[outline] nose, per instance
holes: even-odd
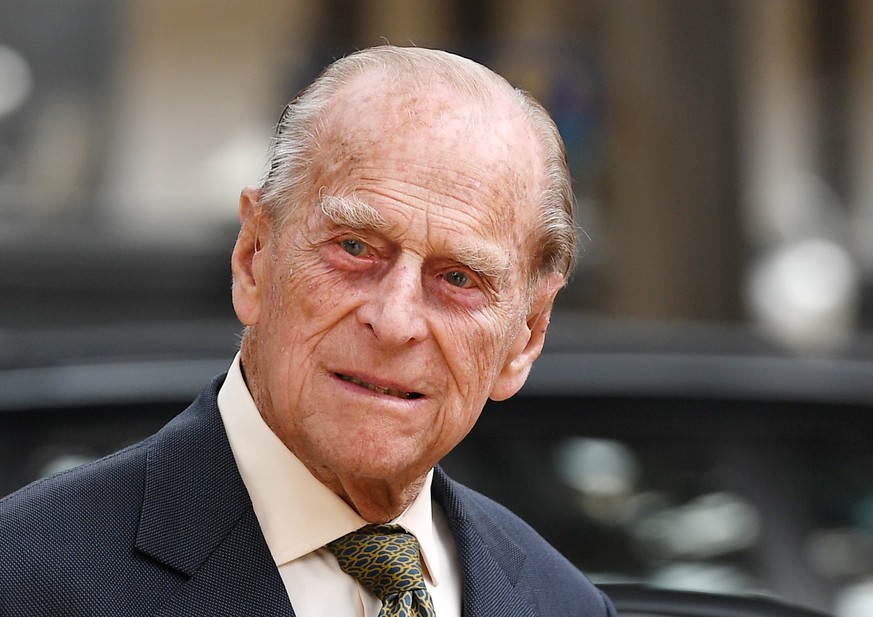
[[[429,326],[424,314],[424,301],[420,269],[410,261],[395,263],[370,291],[366,301],[358,308],[357,315],[359,322],[370,328],[378,341],[387,346],[402,346],[424,340],[428,336]]]

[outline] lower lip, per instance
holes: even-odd
[[[403,398],[376,391],[353,382],[347,381],[332,373],[333,379],[351,392],[359,394],[365,394],[380,398],[381,400],[392,401],[404,404],[410,404],[424,399],[424,397],[412,398]]]

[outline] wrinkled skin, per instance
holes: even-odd
[[[266,423],[310,471],[370,522],[383,522],[398,516],[416,495],[427,472],[470,431],[488,398],[505,399],[519,390],[541,349],[553,299],[564,280],[559,274],[545,276],[536,289],[528,289],[529,233],[544,173],[538,144],[509,105],[495,105],[473,122],[468,103],[449,89],[433,86],[428,93],[395,91],[378,75],[366,75],[349,85],[333,107],[330,128],[314,161],[316,183],[282,228],[276,231],[256,188],[245,189],[240,200],[241,231],[233,255],[235,311],[248,330],[243,342],[243,368],[247,383]],[[374,210],[381,223],[367,225],[326,214],[319,201],[325,197],[350,197]]]

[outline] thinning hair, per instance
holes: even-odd
[[[313,186],[313,157],[320,150],[331,119],[329,112],[333,100],[343,87],[367,71],[382,71],[392,78],[392,83],[411,89],[424,88],[435,83],[446,84],[472,100],[481,102],[486,110],[502,97],[514,105],[528,122],[539,142],[545,160],[546,182],[539,199],[537,224],[530,235],[531,259],[529,274],[533,280],[546,273],[559,272],[566,278],[574,266],[576,251],[575,203],[563,142],[557,128],[546,110],[527,92],[512,87],[505,79],[474,61],[439,50],[385,45],[359,51],[330,64],[313,83],[297,95],[285,108],[278,123],[269,153],[269,166],[261,184],[261,203],[270,210],[277,228],[284,225],[294,208],[308,195],[320,188]]]

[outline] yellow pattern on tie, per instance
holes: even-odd
[[[365,587],[377,596],[383,603],[378,617],[437,617],[423,579],[418,543],[415,537],[397,526],[379,525],[369,525],[329,543],[327,547],[336,557],[342,570],[355,578]]]

